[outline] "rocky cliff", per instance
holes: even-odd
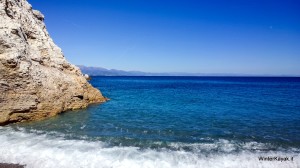
[[[44,22],[44,16],[41,12],[32,9],[32,6],[25,0],[0,0],[0,125],[15,122],[19,122],[37,120],[53,116],[64,111],[88,107],[86,106],[91,103],[104,102],[105,100],[100,91],[92,87],[83,76],[79,69],[67,62],[62,53],[61,49],[56,46],[47,31]]]

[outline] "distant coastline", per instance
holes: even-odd
[[[88,74],[90,76],[195,76],[202,77],[200,76],[207,77],[256,77],[300,77],[300,76],[294,75],[275,75],[265,74],[261,75],[253,74],[249,74],[229,73],[195,73],[175,72],[169,72],[155,73],[151,72],[135,71],[128,71],[113,69],[108,69],[100,67],[96,67],[80,65],[77,65],[84,74]]]

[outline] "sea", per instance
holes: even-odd
[[[90,83],[111,100],[102,104],[93,104],[86,109],[67,112],[52,118],[41,121],[8,125],[0,128],[0,162],[22,164],[29,168],[257,168],[283,168],[287,167],[300,168],[300,78],[284,77],[106,77],[92,77]]]

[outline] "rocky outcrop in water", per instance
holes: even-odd
[[[61,49],[56,46],[47,31],[44,22],[44,16],[41,12],[32,9],[32,6],[25,0],[0,0],[0,125],[15,122],[31,121],[53,116],[64,111],[83,108],[87,107],[89,103],[103,102],[106,100],[99,91],[90,85],[77,67],[67,62],[62,53]]]

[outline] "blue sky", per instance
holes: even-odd
[[[300,75],[300,2],[296,0],[211,0],[202,1],[184,0],[179,1],[173,0],[83,0],[79,1],[71,0],[51,0],[47,1],[29,0],[34,9],[38,9],[44,14],[47,28],[54,41],[62,48],[66,57],[71,63],[79,65],[96,66],[112,69],[131,70],[137,70],[151,72],[178,72],[201,73],[220,73],[286,75]]]

